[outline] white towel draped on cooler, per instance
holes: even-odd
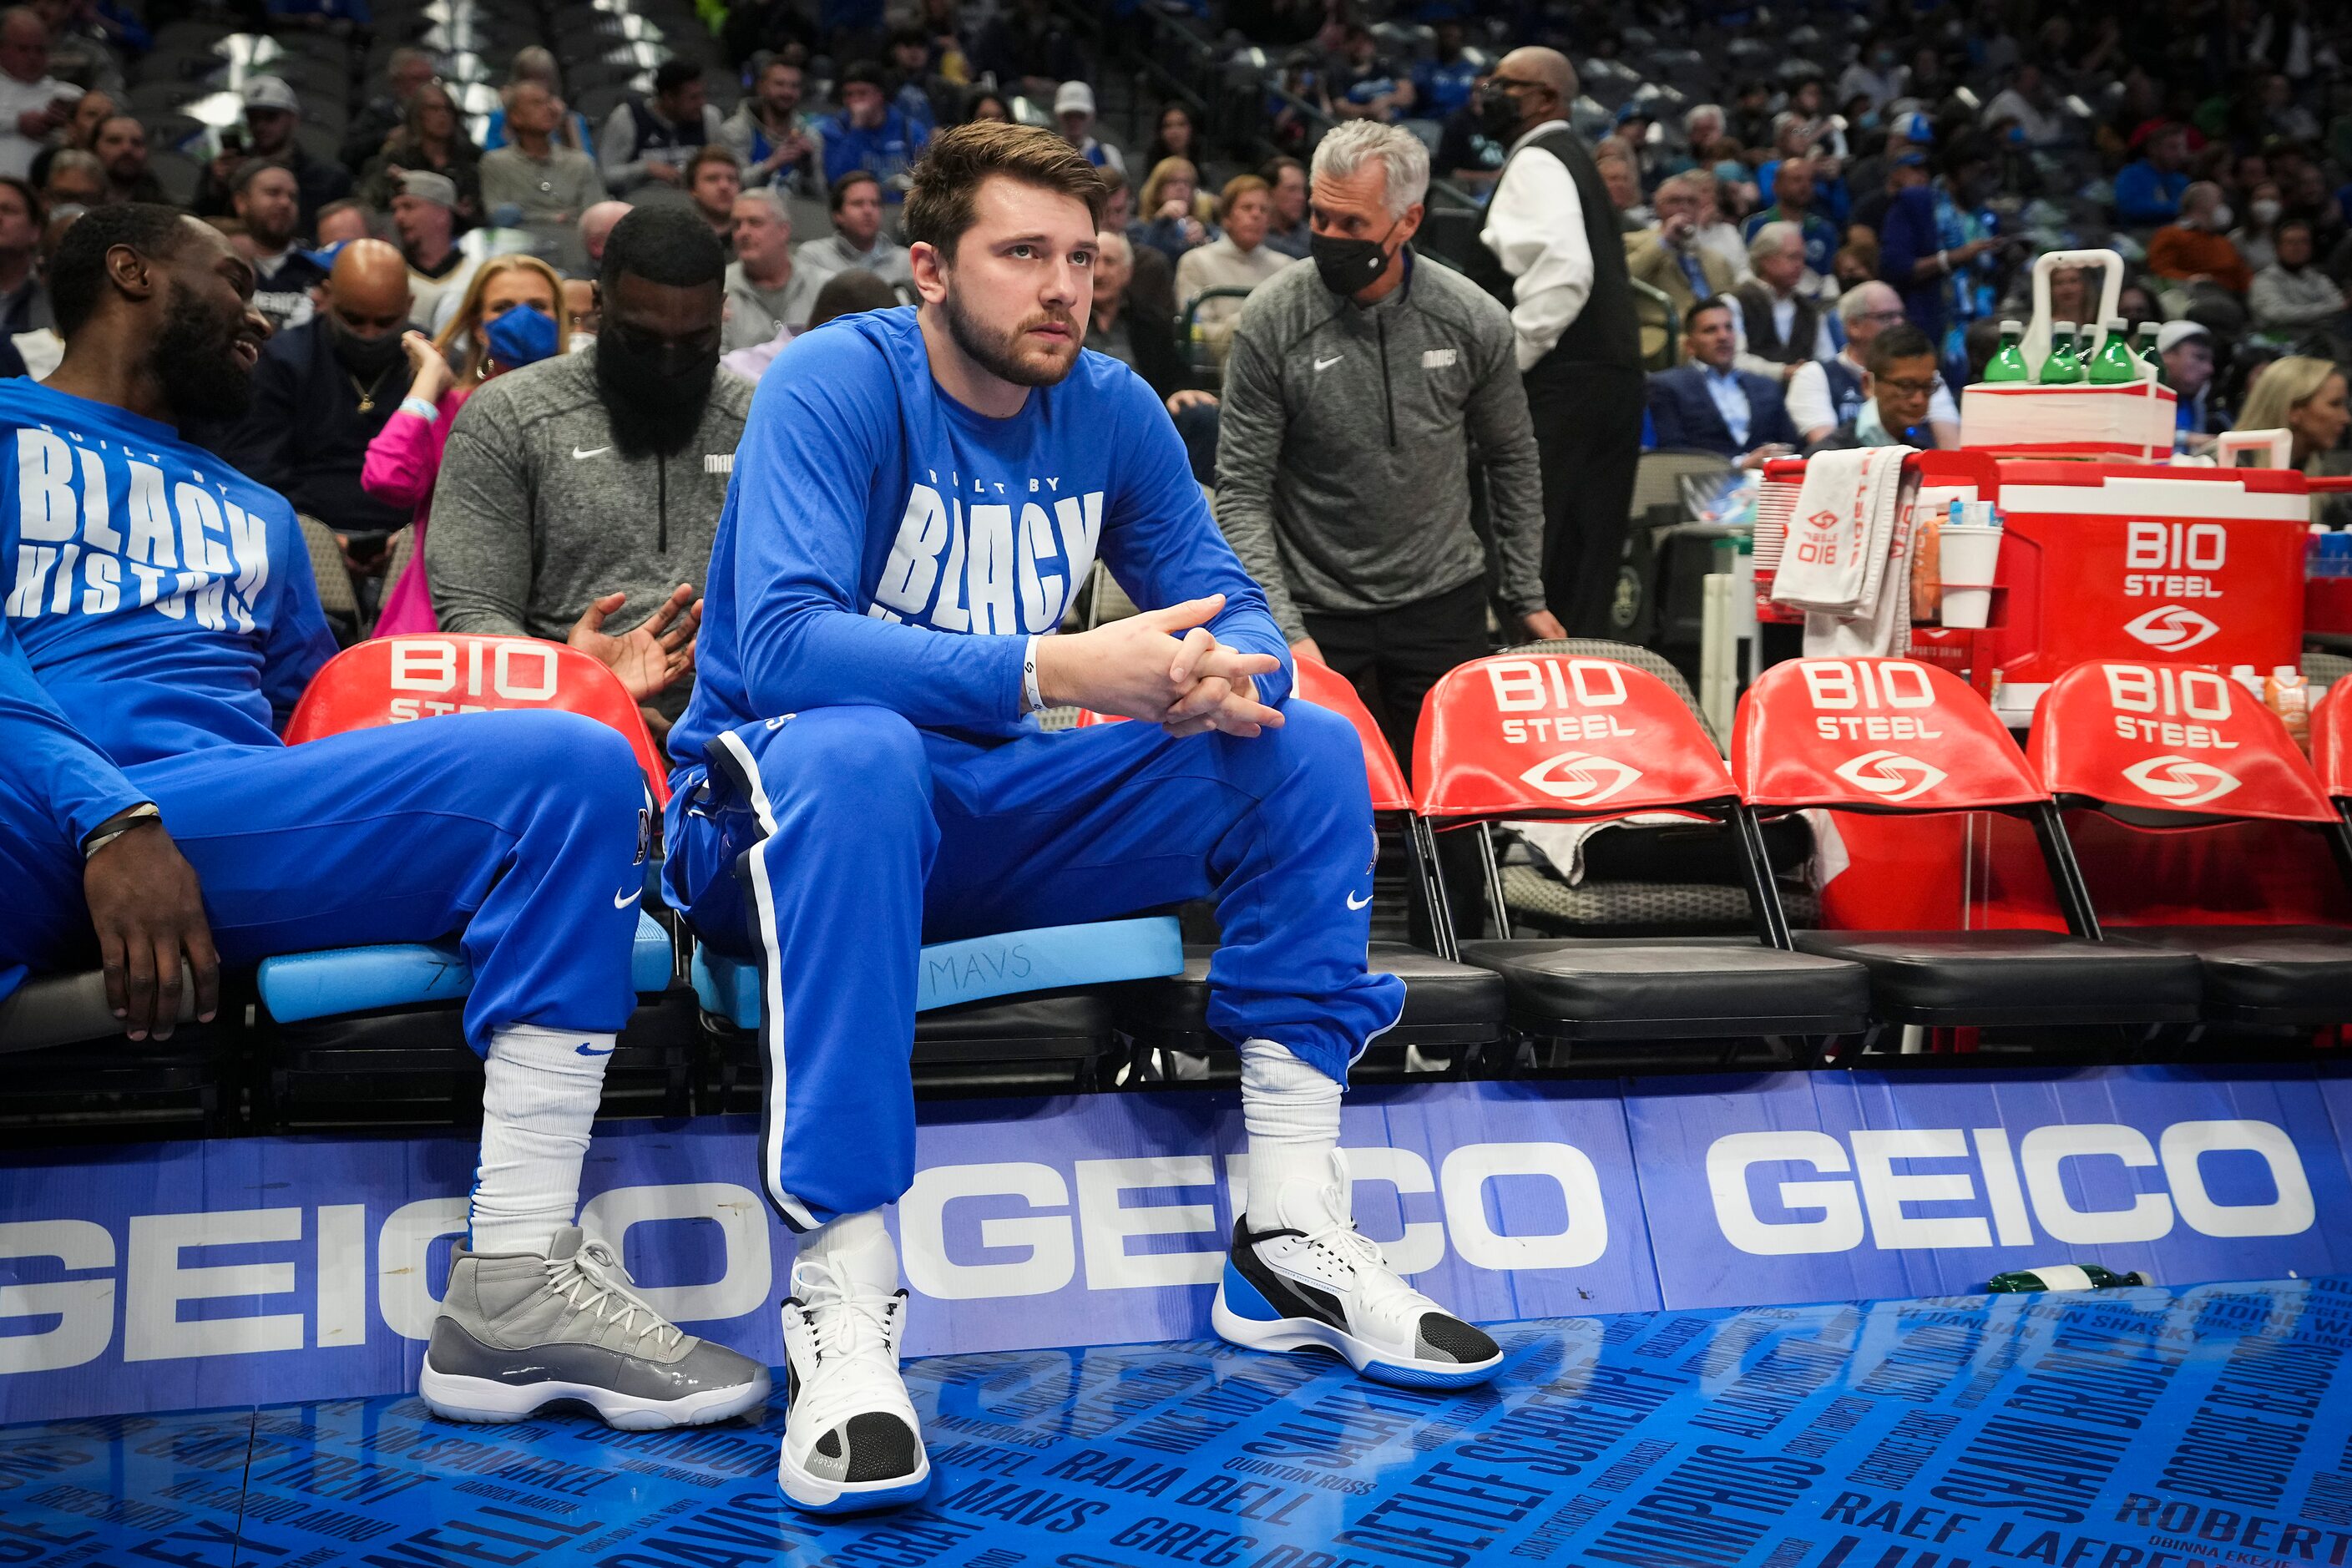
[[[1908,640],[1908,582],[1900,497],[1906,447],[1888,447],[1822,453],[1808,459],[1773,587],[1773,600],[1806,611],[1805,654],[1809,657],[1900,654]]]

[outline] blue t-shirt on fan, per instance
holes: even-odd
[[[1028,637],[1053,631],[1097,557],[1147,609],[1221,593],[1227,602],[1211,626],[1222,643],[1281,658],[1285,668],[1257,680],[1261,700],[1278,704],[1290,689],[1287,648],[1262,595],[1212,520],[1178,436],[1154,393],[1125,364],[1087,350],[1061,384],[1033,388],[1017,416],[992,420],[957,404],[932,379],[915,307],[849,315],[793,340],[759,384],[710,562],[694,695],[670,742],[674,761],[697,764],[715,733],[813,707],[862,703],[893,710],[920,727],[1005,736],[1022,731],[1023,663]]]
[[[308,681],[334,652],[293,511],[285,500],[157,422],[20,379],[0,383],[0,582],[5,588],[0,642],[0,768],[26,798],[45,804],[58,830],[76,841],[113,813],[143,799],[120,770],[211,746],[278,744],[278,731]]]

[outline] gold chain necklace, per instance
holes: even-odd
[[[363,416],[372,412],[375,405],[375,395],[387,376],[399,367],[396,363],[380,373],[372,384],[363,388],[356,376],[345,370],[345,375],[358,399],[357,412]]]

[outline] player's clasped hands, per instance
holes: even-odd
[[[1275,656],[1245,652],[1218,644],[1205,624],[1223,607],[1223,595],[1213,595],[1140,614],[1084,633],[1041,639],[1038,654],[1040,690],[1049,704],[1075,703],[1096,711],[1156,722],[1177,737],[1216,731],[1250,738],[1284,722],[1281,712],[1256,700],[1254,678],[1280,668]]]

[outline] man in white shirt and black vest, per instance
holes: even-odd
[[[1636,320],[1618,217],[1587,145],[1567,120],[1580,86],[1568,58],[1550,48],[1524,47],[1505,56],[1482,89],[1476,103],[1484,126],[1510,150],[1491,200],[1472,274],[1510,310],[1540,458],[1546,521],[1545,577],[1548,602],[1571,637],[1622,637],[1612,620],[1640,445],[1644,388]]]

